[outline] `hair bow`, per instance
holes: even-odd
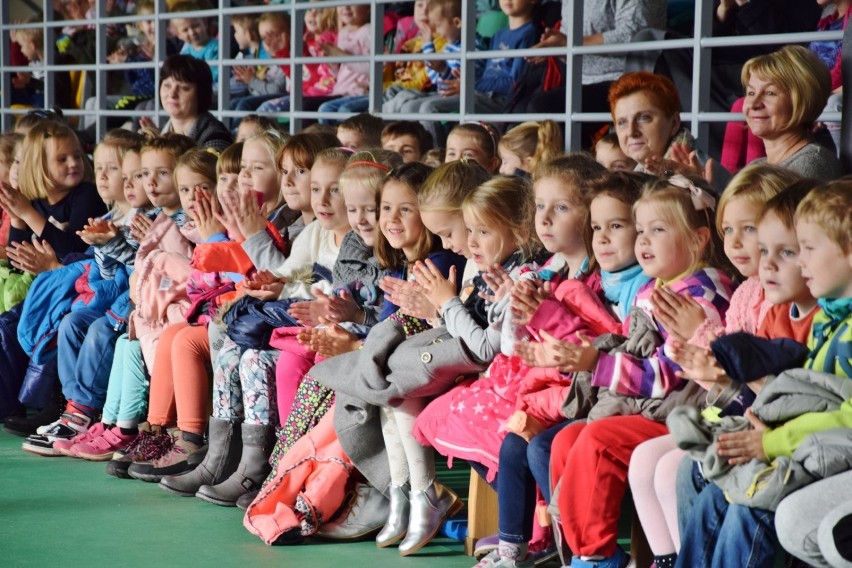
[[[701,211],[706,209],[715,210],[716,206],[716,201],[714,197],[707,192],[698,187],[688,178],[679,173],[668,178],[668,182],[673,185],[689,191],[693,205],[696,211]]]

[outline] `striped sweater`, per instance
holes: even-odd
[[[604,388],[621,395],[649,398],[663,398],[669,393],[678,388],[682,380],[674,374],[680,367],[669,358],[665,341],[656,351],[654,355],[646,359],[635,357],[627,353],[601,353],[592,377],[592,386]],[[724,328],[725,316],[733,291],[733,283],[727,275],[713,268],[704,268],[665,285],[678,294],[689,294],[703,307],[706,319]],[[633,305],[642,310],[654,321],[654,316],[650,301],[651,295],[656,287],[660,286],[660,282],[650,282],[639,291]],[[666,330],[657,322],[657,329],[665,340],[668,336]],[[624,326],[625,335],[630,328],[629,317]]]
[[[446,67],[442,74],[431,67],[427,65],[426,70],[430,81],[433,86],[437,86],[440,80],[446,80],[452,78],[452,70],[457,69],[461,71],[461,59],[451,59],[446,61]],[[443,48],[440,52],[447,53],[460,53],[461,47],[461,42],[457,41],[452,43],[444,43]],[[422,53],[436,53],[436,47],[434,41],[429,41],[422,44]]]

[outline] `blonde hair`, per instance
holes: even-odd
[[[498,176],[483,183],[466,196],[462,204],[462,212],[470,215],[484,225],[508,228],[514,238],[516,250],[520,250],[525,259],[530,258],[542,247],[533,229],[535,209],[532,186],[528,179],[516,176]]]
[[[317,14],[317,18],[319,25],[320,33],[327,31],[337,31],[338,27],[337,14],[336,8],[308,8],[314,10]],[[316,2],[320,0],[310,0],[310,2]]]
[[[714,215],[711,209],[697,210],[693,203],[691,190],[673,185],[666,180],[661,179],[652,181],[646,184],[639,199],[633,206],[633,215],[641,204],[653,203],[657,205],[661,214],[677,233],[679,238],[685,242],[690,252],[689,271],[695,271],[703,265],[727,268],[727,260],[723,253],[723,247],[714,229]],[[710,192],[710,187],[702,178],[690,177],[690,181],[703,191]],[[702,243],[699,230],[707,227],[708,237],[706,244]]]
[[[539,122],[524,122],[508,131],[500,141],[499,147],[517,156],[522,160],[531,159],[531,167],[535,168],[538,163],[554,159],[563,153],[563,146],[561,138],[561,130],[556,122],[549,120]]]
[[[12,132],[7,132],[0,135],[0,162],[7,167],[11,166],[14,160],[16,146],[25,138],[23,134]]]
[[[419,206],[421,211],[448,212],[457,212],[461,210],[462,202],[475,188],[489,180],[492,176],[483,166],[474,160],[462,159],[441,165],[434,170],[424,183],[418,195]]]
[[[401,157],[398,153],[376,148],[356,152],[349,157],[347,165],[339,179],[339,184],[341,188],[351,183],[356,183],[375,192],[377,204],[380,186],[385,176],[391,169],[399,167],[403,164]]]
[[[752,205],[762,208],[770,199],[802,177],[786,168],[768,164],[752,164],[739,171],[730,182],[720,197],[716,210],[716,228],[719,234],[723,235],[722,224],[725,208],[733,199],[742,198]]]
[[[244,142],[238,142],[230,145],[224,150],[217,161],[216,168],[216,175],[227,174],[239,174],[241,169],[240,164]]]
[[[749,78],[753,75],[789,92],[792,103],[792,113],[787,123],[782,126],[783,130],[797,129],[802,130],[808,129],[814,124],[824,108],[831,93],[831,79],[830,72],[823,62],[810,50],[798,45],[788,45],[775,52],[749,59],[742,68],[741,79],[744,88],[748,89]]]
[[[48,139],[55,139],[71,140],[76,143],[82,158],[84,170],[84,180],[89,181],[93,178],[92,168],[74,131],[67,125],[52,121],[43,121],[32,128],[26,136],[22,148],[22,159],[18,176],[20,192],[29,200],[47,199],[49,192],[55,188],[55,181],[50,178],[48,171]]]
[[[280,170],[279,165],[280,161],[278,158],[284,143],[283,137],[277,131],[267,130],[252,135],[246,138],[243,142],[244,145],[250,142],[259,142],[267,152],[271,161],[275,166],[276,170]]]
[[[852,179],[842,177],[842,179],[826,183],[811,190],[798,206],[795,215],[796,222],[803,221],[811,222],[818,225],[826,234],[829,238],[839,246],[845,255],[852,253]]]
[[[342,169],[345,167],[350,158],[354,155],[354,151],[347,148],[337,147],[331,147],[323,150],[317,154],[314,160],[314,166],[321,162],[328,163],[336,165]]]
[[[119,162],[123,162],[124,156],[129,152],[134,152],[139,153],[145,140],[143,135],[121,128],[108,131],[104,137],[103,141],[99,144],[96,149],[104,146],[115,150],[119,158]]]
[[[392,170],[384,177],[379,195],[379,200],[386,185],[389,181],[396,181],[405,185],[417,196],[422,189],[423,185],[433,168],[418,162],[410,162]],[[392,247],[383,233],[378,231],[374,248],[375,257],[378,264],[384,268],[398,268],[403,266],[407,260],[404,251]],[[437,241],[429,230],[423,227],[420,239],[414,247],[414,256],[418,259],[423,259],[433,250]]]

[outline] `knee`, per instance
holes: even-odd
[[[512,467],[521,464],[526,464],[526,457],[528,444],[523,438],[510,432],[504,439],[500,449],[499,462],[502,470],[506,466]]]

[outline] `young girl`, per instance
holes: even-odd
[[[664,341],[668,333],[654,321],[655,313],[649,296],[663,286],[682,294],[689,293],[701,305],[707,320],[722,323],[732,289],[729,278],[712,266],[717,263],[711,224],[714,203],[706,187],[684,177],[649,183],[633,208],[637,234],[635,253],[645,274],[655,280],[639,290],[624,328],[629,341],[643,337],[656,347],[639,351],[626,344],[627,352],[620,353],[599,351],[587,341],[577,345],[561,343],[565,363],[559,368],[564,372],[591,371],[591,387],[598,387],[597,402],[589,409],[572,408],[570,418],[588,417],[591,422],[573,422],[554,438],[551,465],[551,485],[561,484],[558,500],[562,530],[570,549],[576,554],[574,564],[592,561],[601,566],[622,566],[626,557],[616,543],[618,518],[627,480],[627,464],[634,449],[641,442],[667,434],[664,418],[674,406],[695,401],[700,395],[700,387],[680,381],[675,375],[676,366],[667,358]]]
[[[492,174],[497,173],[500,167],[500,159],[498,155],[499,134],[496,128],[488,123],[480,122],[458,124],[448,135],[445,154],[444,163],[448,163],[461,159],[470,159],[476,161]]]
[[[707,348],[711,339],[722,334],[740,331],[755,334],[772,305],[766,298],[757,274],[760,261],[757,230],[757,222],[766,203],[799,177],[788,170],[768,165],[753,165],[742,169],[732,180],[718,202],[716,228],[723,242],[725,256],[746,280],[733,293],[725,318],[725,325],[708,326],[701,323],[703,312],[696,302],[682,296],[663,292],[650,296],[656,319],[670,335],[703,349]],[[686,453],[676,448],[673,438],[669,434],[641,444],[632,455],[629,475],[637,513],[645,528],[653,554],[663,564],[673,559],[680,546],[674,490],[677,466]],[[713,384],[699,381],[708,390]]]
[[[331,7],[323,9],[310,9],[305,11],[304,22],[303,50],[305,55],[313,57],[321,56],[322,44],[337,44],[337,11]],[[305,64],[303,68],[303,93],[309,97],[331,95],[335,82],[334,74],[328,64]]]
[[[561,139],[561,130],[557,123],[548,120],[540,122],[525,122],[511,129],[501,139],[498,145],[498,151],[501,162],[499,173],[503,175],[514,175],[529,176],[538,164],[549,161],[563,153],[563,143]]]
[[[23,139],[23,135],[12,133],[7,133],[0,136],[0,183],[11,185],[10,180],[10,174],[15,158],[15,146]],[[0,259],[5,260],[5,248],[8,244],[9,234],[9,230],[11,226],[11,219],[5,210],[0,209]],[[17,179],[14,186],[17,187]]]

